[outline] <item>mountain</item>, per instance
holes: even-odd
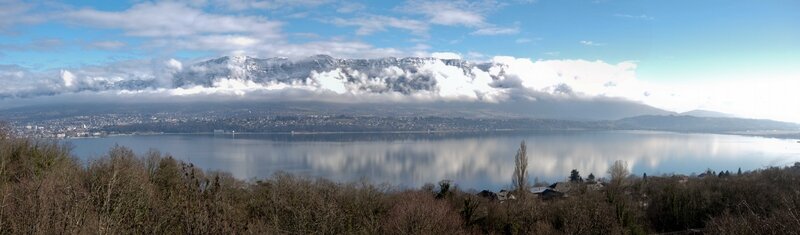
[[[65,98],[54,94],[35,100],[7,102],[10,107],[24,108],[11,112],[26,116],[24,106],[45,105],[47,112],[61,115],[78,110],[107,113],[157,109],[169,112],[177,107],[190,106],[211,111],[233,106],[249,109],[255,107],[280,111],[300,109],[307,113],[330,113],[347,115],[400,116],[414,115],[477,118],[523,118],[589,121],[611,120],[644,115],[669,115],[674,113],[621,98],[614,98],[603,93],[591,95],[570,87],[569,83],[585,78],[575,75],[564,74],[559,69],[547,75],[520,77],[527,72],[501,62],[474,63],[464,60],[415,57],[398,58],[350,59],[335,58],[327,55],[318,55],[300,59],[278,58],[256,58],[245,56],[227,56],[186,64],[175,61],[175,65],[153,76],[142,75],[130,80],[90,78],[74,81]],[[614,83],[600,83],[593,79],[591,83],[604,84],[596,89],[613,89]],[[86,110],[90,105],[96,110]]]
[[[173,77],[174,87],[186,87],[197,86],[212,87],[222,79],[252,82],[258,84],[283,84],[287,86],[300,86],[306,84],[319,84],[329,80],[340,84],[339,89],[346,88],[359,95],[398,94],[408,97],[428,97],[433,96],[439,98],[428,102],[390,102],[392,107],[415,113],[426,112],[460,114],[466,117],[515,117],[584,120],[611,120],[642,115],[667,115],[675,113],[622,99],[608,98],[575,98],[571,88],[564,83],[540,93],[521,88],[521,83],[513,77],[507,78],[502,64],[488,63],[473,63],[465,60],[412,57],[401,58],[353,59],[338,59],[324,54],[296,60],[285,58],[272,58],[262,59],[245,56],[227,56],[199,62],[186,67]],[[486,74],[490,80],[485,88],[467,86],[449,89],[450,83],[468,83],[479,78],[478,73]],[[360,103],[345,105],[371,111],[370,106],[382,106],[375,102]],[[508,98],[496,103],[492,94],[498,89],[504,90]],[[465,100],[463,96],[472,97]]]
[[[174,76],[173,85],[179,87],[194,85],[212,86],[215,81],[221,78],[249,81],[260,83],[283,83],[287,84],[308,83],[312,75],[338,70],[346,82],[358,85],[360,89],[376,93],[380,93],[392,91],[407,94],[422,90],[430,91],[435,87],[436,81],[430,73],[420,72],[422,66],[430,63],[440,61],[447,65],[461,69],[463,73],[469,73],[474,67],[486,71],[492,64],[475,64],[462,60],[453,59],[447,60],[432,58],[409,57],[405,58],[351,59],[339,59],[326,55],[318,55],[294,61],[287,58],[272,58],[262,59],[245,56],[227,56],[200,62],[190,66]]]
[[[676,132],[700,132],[723,133],[754,131],[800,131],[800,124],[758,119],[727,118],[709,117],[702,117],[679,115],[645,115],[634,117],[621,119],[613,122],[613,126],[618,129],[645,130],[678,131]]]
[[[587,129],[625,129],[723,133],[776,130],[798,132],[800,127],[796,124],[765,120],[735,118],[727,114],[704,110],[695,110],[678,114],[622,98],[613,98],[615,83],[588,76],[596,86],[588,90],[583,83],[571,83],[588,77],[562,74],[562,69],[540,74],[512,66],[513,62],[473,63],[465,60],[412,57],[403,58],[341,59],[323,54],[302,59],[272,58],[263,59],[244,56],[226,56],[185,65],[177,61],[156,76],[142,75],[132,79],[104,79],[93,77],[77,81],[72,73],[62,72],[63,81],[70,80],[69,92],[62,96],[54,94],[43,98],[27,100],[4,100],[11,105],[0,111],[0,119],[20,123],[103,123],[107,124],[136,122],[161,124],[160,120],[183,120],[169,125],[188,122],[198,126],[233,119],[252,124],[274,117],[292,116],[310,118],[338,116],[373,118],[377,120],[412,119],[421,117],[442,118],[444,123],[464,119],[478,124],[487,121],[527,120],[536,123],[546,120],[553,122],[542,126]]]
[[[681,113],[678,115],[688,116],[703,117],[724,118],[732,118],[736,117],[734,115],[718,112],[706,110],[702,110],[698,109],[699,110],[694,110]]]
[[[221,114],[237,116],[249,113],[255,113],[267,115],[335,115],[393,117],[458,117],[480,119],[499,119],[522,118],[587,121],[614,120],[627,117],[650,114],[661,115],[668,115],[672,113],[640,104],[633,103],[622,100],[577,100],[541,99],[534,102],[528,101],[517,101],[501,103],[462,102],[389,103],[341,103],[309,101],[256,102],[252,101],[184,102],[134,103],[109,103],[104,101],[39,105],[33,105],[0,110],[0,120],[47,120],[85,116],[117,114],[127,115],[140,114],[145,115],[179,113],[200,117]]]

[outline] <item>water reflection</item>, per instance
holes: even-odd
[[[530,177],[551,182],[564,179],[571,169],[577,169],[585,176],[592,172],[601,178],[614,160],[626,160],[637,175],[646,171],[649,175],[700,172],[708,168],[734,171],[740,167],[745,170],[770,165],[783,165],[800,160],[800,145],[789,140],[719,135],[646,132],[573,131],[569,132],[511,132],[472,134],[355,134],[299,135],[189,135],[126,136],[72,140],[77,155],[86,158],[101,155],[116,143],[133,148],[137,152],[142,153],[153,147],[172,154],[177,158],[190,161],[203,168],[229,171],[235,176],[243,179],[269,176],[278,171],[322,177],[340,181],[351,181],[365,178],[374,182],[413,187],[450,178],[463,187],[481,189],[497,189],[509,185],[513,169],[513,157],[521,139],[528,143]]]

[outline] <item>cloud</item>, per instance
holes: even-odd
[[[592,41],[584,40],[578,42],[581,44],[587,46],[603,46],[606,44],[604,43],[600,43]]]
[[[317,39],[321,37],[321,36],[315,33],[293,33],[292,36],[295,37],[309,39]]]
[[[424,22],[411,19],[405,19],[386,16],[371,15],[362,17],[349,19],[335,18],[330,22],[339,26],[357,26],[358,28],[356,32],[357,35],[369,35],[376,32],[385,31],[389,28],[394,28],[406,30],[419,35],[426,34],[429,26]]]
[[[636,77],[635,70],[637,65],[633,62],[628,61],[615,64],[611,64],[600,61],[572,60],[546,60],[534,61],[527,59],[508,57],[495,57],[492,62],[506,66],[501,67],[504,75],[516,77],[521,81],[520,86],[525,88],[554,94],[563,92],[567,87],[575,93],[591,97],[597,96],[610,97],[620,97],[636,101],[641,100],[640,84]],[[612,87],[605,86],[611,82],[619,85]]]
[[[309,7],[310,8],[316,7],[330,3],[335,1],[329,0],[213,0],[211,5],[229,10],[240,11],[244,10],[257,9],[274,10],[284,8]]]
[[[182,62],[179,61],[175,59],[170,59],[164,63],[168,66],[168,68],[174,69],[176,71],[181,71],[183,67]]]
[[[372,182],[389,182],[402,183],[408,187],[419,187],[426,183],[433,182],[443,179],[456,179],[459,186],[465,188],[482,189],[490,185],[490,190],[498,190],[509,183],[509,172],[513,172],[515,154],[518,146],[516,141],[508,141],[518,136],[507,136],[488,138],[482,137],[445,138],[434,141],[407,138],[400,141],[366,141],[351,145],[331,144],[315,144],[286,148],[280,143],[267,142],[253,147],[253,151],[233,151],[229,149],[220,150],[218,146],[206,146],[200,151],[220,151],[222,156],[235,155],[234,159],[245,162],[241,167],[230,170],[237,178],[269,177],[272,172],[283,168],[263,166],[296,166],[300,169],[308,169],[326,178],[349,182],[358,180],[362,175],[369,175]],[[585,175],[591,173],[598,177],[607,177],[606,172],[615,161],[623,159],[634,174],[646,173],[653,175],[663,173],[668,174],[676,166],[699,159],[710,159],[714,162],[740,162],[744,159],[752,159],[752,155],[783,156],[789,154],[781,148],[765,148],[762,142],[751,144],[740,144],[737,137],[719,136],[710,141],[705,136],[689,135],[677,136],[666,133],[638,133],[622,136],[609,135],[598,138],[596,133],[573,134],[566,136],[559,135],[546,138],[529,137],[528,148],[537,150],[528,152],[530,161],[536,163],[529,166],[529,171],[541,180],[553,182],[564,180],[564,175],[572,169],[577,169]],[[275,148],[284,149],[291,158],[265,158],[255,153],[275,150]],[[674,173],[689,174],[693,171],[702,171],[704,166],[691,166]],[[766,163],[771,158],[758,160]]]
[[[800,113],[796,109],[787,107],[800,107],[800,95],[795,88],[800,87],[800,72],[779,74],[742,74],[738,76],[729,76],[728,79],[715,81],[699,81],[688,84],[654,83],[647,88],[648,95],[643,101],[647,103],[659,107],[665,107],[679,112],[683,112],[698,109],[711,110],[731,114],[735,116],[757,118],[765,118],[800,123]],[[771,79],[762,79],[769,76]]]
[[[76,78],[74,74],[67,70],[61,70],[60,75],[61,78],[63,82],[64,87],[69,88],[73,87],[75,82],[75,78]]]
[[[650,21],[655,19],[654,17],[643,14],[639,15],[621,14],[614,14],[615,17],[631,19],[644,20]]]
[[[518,26],[510,27],[501,27],[485,22],[485,14],[503,5],[492,1],[473,2],[463,1],[409,1],[406,5],[400,8],[402,11],[413,14],[423,15],[427,17],[426,21],[385,16],[371,15],[348,19],[340,18],[334,18],[331,23],[341,26],[358,26],[357,35],[368,35],[380,31],[385,31],[389,28],[394,28],[407,30],[415,34],[421,35],[427,33],[430,24],[450,26],[464,26],[478,29],[470,33],[473,35],[507,35],[516,34],[520,31]]]
[[[332,71],[323,72],[319,73],[313,70],[310,76],[314,81],[316,85],[322,90],[332,91],[338,94],[343,94],[349,90],[346,87],[347,79],[341,68],[338,68]]]
[[[800,74],[786,74],[771,80],[739,79],[682,85],[643,82],[636,77],[637,63],[632,61],[609,63],[602,61],[572,60],[533,60],[525,58],[498,56],[482,62],[452,61],[420,58],[349,61],[348,66],[314,69],[312,59],[327,61],[328,57],[315,57],[274,63],[281,68],[291,68],[280,76],[260,74],[256,71],[280,71],[260,66],[240,55],[228,62],[215,65],[170,59],[120,61],[110,64],[64,69],[37,71],[14,65],[0,65],[0,101],[6,105],[11,104],[18,105],[45,97],[52,103],[69,97],[79,97],[83,100],[150,100],[155,102],[173,97],[195,100],[214,100],[225,99],[333,101],[338,102],[421,102],[452,101],[482,103],[500,103],[523,100],[536,100],[546,95],[562,99],[590,99],[619,98],[680,112],[696,109],[714,110],[745,117],[766,118],[798,122],[800,115],[792,109],[785,108],[800,106],[796,87],[800,87]],[[301,53],[330,50],[332,43],[298,45],[294,50],[309,50]],[[380,50],[367,45],[355,45],[343,42],[344,54],[354,54],[363,50]],[[205,78],[207,82],[190,81],[179,85],[172,82],[180,75],[194,79]],[[427,54],[437,58],[458,59],[461,55],[454,53]],[[190,71],[204,71],[191,77]],[[307,65],[291,66],[307,60]],[[294,51],[278,53],[298,54]],[[247,72],[249,67],[257,73]]]
[[[403,50],[392,48],[379,48],[367,43],[355,41],[349,41],[331,40],[329,41],[315,41],[306,43],[292,44],[284,43],[266,44],[260,45],[254,49],[252,54],[270,57],[283,57],[300,58],[319,54],[334,55],[344,58],[372,58],[392,56],[402,56],[407,54]]]
[[[629,97],[633,94],[642,95],[640,91],[627,93],[626,83],[636,83],[633,71],[637,66],[629,61],[614,65],[596,61],[538,61],[509,57],[496,57],[479,66],[469,63],[448,62],[438,59],[412,59],[396,61],[350,62],[346,64],[373,64],[378,67],[345,66],[324,70],[313,69],[307,65],[281,65],[280,69],[290,69],[293,73],[269,75],[261,75],[247,71],[278,71],[273,68],[262,68],[243,56],[231,57],[225,62],[200,63],[188,66],[183,62],[173,59],[123,62],[102,66],[95,66],[50,72],[32,72],[13,66],[0,68],[0,79],[6,80],[29,81],[29,83],[13,83],[0,90],[0,97],[15,97],[19,98],[77,93],[96,92],[100,94],[158,94],[187,96],[217,94],[241,96],[256,94],[295,91],[348,96],[359,100],[371,97],[387,100],[445,100],[499,102],[514,97],[527,97],[538,92],[571,96],[604,96]],[[435,58],[459,60],[461,56],[455,53],[441,52],[430,54]],[[325,57],[311,57],[298,62],[320,59],[329,60]],[[176,84],[171,83],[177,78],[188,79]],[[610,82],[620,84],[613,87],[603,86]]]
[[[478,52],[470,51],[467,54],[466,59],[472,61],[481,61],[486,58],[486,55],[483,54]]]
[[[520,44],[529,43],[533,41],[534,40],[532,40],[528,38],[519,38],[515,40],[515,43]]]
[[[257,47],[267,44],[265,39],[263,39],[247,35],[201,35],[199,36],[184,38],[161,38],[153,39],[145,45],[147,48],[163,50],[210,50],[220,52],[224,54],[239,54],[247,52],[258,53]]]
[[[308,17],[311,13],[307,11],[303,12],[298,12],[287,15],[286,18],[293,19],[302,19]]]
[[[0,0],[0,25],[0,33],[12,33],[15,27],[20,25],[40,23],[46,21],[50,16],[46,14],[41,14],[34,12],[38,8],[44,8],[38,3],[25,2],[16,0]]]
[[[458,60],[461,59],[461,55],[451,52],[433,52],[435,53],[431,53],[431,57],[439,59],[445,59],[450,60],[454,59]]]
[[[52,51],[62,47],[64,44],[62,40],[55,38],[47,38],[45,39],[39,39],[31,41],[26,43],[8,44],[0,44],[0,49],[12,51]]]
[[[407,2],[405,6],[401,7],[403,11],[414,14],[420,14],[426,16],[431,24],[451,26],[483,27],[488,25],[485,21],[485,14],[498,8],[502,5],[493,1],[478,1],[474,2],[466,1],[439,1],[417,0],[412,0]]]
[[[504,27],[487,27],[485,28],[481,28],[470,33],[470,34],[475,35],[511,35],[519,33],[519,28],[517,27],[506,28]]]
[[[127,46],[128,44],[124,42],[120,41],[95,41],[90,43],[86,45],[90,48],[106,50],[114,50],[122,48]]]
[[[236,16],[211,14],[184,4],[173,2],[160,2],[156,3],[144,2],[135,5],[125,11],[103,11],[87,8],[65,13],[64,17],[71,22],[98,27],[123,30],[128,35],[142,37],[183,37],[210,34],[249,34],[256,35],[260,38],[278,38],[282,37],[280,30],[281,23],[268,20],[264,17],[248,16]]]
[[[127,90],[140,90],[164,87],[172,87],[172,77],[177,71],[174,67],[175,63],[159,59],[151,60],[131,60],[99,65],[85,66],[76,68],[44,70],[43,71],[31,70],[18,66],[0,66],[0,85],[0,99],[20,99],[76,93],[106,93]]]
[[[8,99],[23,98],[46,96],[63,93],[62,87],[64,83],[60,79],[58,72],[50,71],[36,72],[32,72],[25,68],[15,65],[0,65],[0,84],[4,84],[0,88],[0,100]]]
[[[398,9],[411,14],[416,14],[425,16],[430,24],[449,26],[462,26],[477,29],[470,33],[472,35],[510,35],[519,33],[519,26],[509,27],[502,27],[486,22],[486,18],[488,14],[506,5],[505,3],[501,3],[489,0],[481,1],[468,1],[464,0],[448,1],[414,0],[410,0],[403,6]]]
[[[201,51],[224,55],[240,54],[263,57],[284,56],[297,58],[317,54],[330,54],[346,58],[360,57],[367,58],[397,56],[428,55],[428,49],[412,47],[408,48],[377,47],[362,41],[337,38],[308,38],[304,41],[291,40],[293,35],[300,35],[304,32],[288,34],[281,31],[284,23],[261,16],[252,15],[247,11],[235,14],[209,10],[218,4],[228,4],[236,10],[245,6],[256,9],[279,9],[301,7],[315,7],[327,4],[358,9],[360,4],[349,4],[327,1],[201,1],[138,2],[126,9],[110,10],[64,6],[57,12],[49,12],[52,19],[57,18],[60,22],[79,27],[106,29],[123,34],[116,37],[126,40],[105,40],[81,42],[83,48],[106,50],[126,49],[141,50],[163,57],[168,57],[179,51]],[[360,15],[354,18],[334,18],[328,22],[342,26],[355,26],[357,35],[367,35],[390,30],[400,29],[425,38],[432,24],[474,27],[473,35],[512,34],[517,28],[505,28],[486,23],[484,15],[503,5],[492,1],[411,1],[406,6],[411,14],[425,16],[425,20],[379,15]],[[0,45],[4,50],[48,50],[41,43],[34,45]],[[9,16],[32,15],[31,10],[5,10]],[[133,37],[137,47],[131,48],[126,37]],[[443,14],[433,14],[429,8],[441,8]],[[428,8],[412,9],[419,4],[429,4]]]
[[[339,13],[351,13],[360,11],[366,9],[366,7],[364,4],[352,2],[342,2],[338,8],[335,10]]]
[[[542,54],[549,56],[556,56],[560,55],[560,52],[556,51],[548,51],[550,52],[545,52]]]
[[[364,42],[335,39],[318,39],[314,41],[298,43],[289,39],[291,35],[284,34],[281,29],[283,23],[262,17],[243,14],[221,14],[206,12],[202,7],[209,3],[201,2],[142,2],[122,11],[109,11],[87,8],[67,11],[60,16],[67,22],[81,26],[120,30],[124,35],[146,39],[136,48],[157,52],[166,57],[179,50],[200,51],[210,51],[225,55],[245,55],[266,57],[281,56],[298,58],[318,54],[331,54],[346,58],[355,57],[363,57],[367,58],[406,55],[397,48],[378,48]],[[355,19],[337,19],[334,23],[359,27],[358,33],[364,35],[395,28],[408,30],[413,33],[424,34],[427,30],[427,24],[421,21],[381,16],[365,16]],[[266,4],[262,7],[295,6],[312,7],[329,3],[329,1],[233,1],[232,4]],[[92,43],[94,48],[112,49],[123,45],[117,42],[109,41]],[[311,35],[299,33],[294,35]],[[211,5],[219,3],[213,1]]]

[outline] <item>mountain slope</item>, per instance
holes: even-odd
[[[658,116],[656,115],[645,115],[618,120],[613,122],[614,127],[619,129],[650,130],[677,131],[684,132],[713,132],[717,133],[726,132],[759,131],[800,131],[800,125],[793,123],[782,122],[770,120],[754,119],[728,118],[703,117],[687,116],[665,115]]]
[[[119,80],[85,79],[75,83],[66,95],[27,100],[28,104],[12,102],[10,108],[40,104],[50,105],[58,113],[69,113],[69,108],[59,105],[73,105],[77,110],[88,104],[145,104],[149,107],[132,107],[125,112],[163,107],[172,107],[184,105],[210,109],[235,105],[240,106],[271,107],[277,110],[287,107],[303,109],[313,112],[326,112],[377,116],[422,115],[467,117],[526,118],[580,120],[584,121],[611,120],[643,115],[668,115],[674,113],[621,98],[617,82],[632,78],[624,74],[631,72],[628,66],[610,67],[590,61],[585,69],[573,69],[552,64],[537,64],[511,65],[514,61],[499,60],[489,63],[474,63],[463,60],[410,57],[404,58],[340,59],[325,55],[319,55],[301,59],[275,58],[262,59],[244,56],[227,56],[184,65],[176,60],[175,65],[155,76],[138,76],[133,80]],[[605,70],[620,71],[611,76],[600,76],[590,72],[599,65]]]
[[[734,115],[718,112],[706,110],[702,110],[698,109],[697,110],[693,110],[681,113],[679,114],[682,115],[687,116],[704,117],[725,118],[732,118],[736,117]]]
[[[175,75],[173,82],[175,87],[181,87],[195,85],[212,86],[217,79],[232,79],[250,81],[258,83],[284,83],[288,84],[309,83],[314,75],[329,72],[336,71],[341,79],[349,83],[359,85],[359,90],[366,90],[377,93],[390,92],[398,92],[406,95],[420,90],[431,91],[437,83],[432,74],[420,71],[423,65],[440,61],[449,66],[453,66],[461,69],[463,73],[468,73],[474,68],[489,68],[489,64],[476,65],[462,60],[443,60],[432,58],[421,58],[417,57],[399,58],[361,59],[337,59],[327,55],[319,55],[297,60],[292,60],[285,58],[272,58],[262,59],[243,56],[228,56],[197,63]]]

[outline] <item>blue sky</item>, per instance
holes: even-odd
[[[484,59],[489,56],[504,55],[537,59],[574,59],[601,60],[610,62],[637,61],[641,79],[678,79],[734,70],[743,66],[772,71],[800,67],[800,16],[800,3],[793,1],[622,1],[551,0],[493,2],[466,2],[446,1],[452,5],[461,5],[457,10],[482,18],[476,22],[438,22],[420,11],[428,1],[393,2],[388,1],[341,2],[340,1],[267,1],[260,7],[256,1],[235,1],[196,3],[189,1],[179,3],[206,13],[233,17],[256,16],[280,24],[280,36],[290,42],[328,41],[335,40],[366,43],[375,48],[393,48],[402,52],[386,54],[393,56],[412,55],[416,50],[457,52],[470,59]],[[12,1],[4,4],[24,6],[28,9],[17,14],[42,19],[5,25],[0,40],[0,63],[21,65],[33,68],[72,67],[87,64],[100,64],[119,60],[154,57],[174,57],[189,58],[232,53],[226,50],[176,49],[149,45],[162,38],[132,35],[126,27],[102,26],[72,17],[57,17],[67,11],[90,9],[100,12],[121,13],[148,2],[132,1],[68,1],[60,3],[25,3]],[[357,33],[360,26],[333,23],[337,20],[354,23],[359,19],[367,20],[375,16],[416,21],[428,29],[415,31],[384,25],[383,29],[361,34]],[[224,5],[247,4],[253,5],[227,10]],[[495,28],[497,32],[486,31],[485,35],[478,35],[478,30]],[[363,57],[379,56],[378,52]]]
[[[788,0],[686,0],[666,1],[644,0],[563,0],[453,1],[410,0],[406,1],[258,0],[116,1],[35,1],[0,0],[0,65],[12,65],[35,71],[79,68],[92,65],[98,66],[134,60],[170,59],[193,60],[231,54],[243,54],[259,57],[287,56],[300,57],[316,54],[330,54],[336,57],[359,58],[418,56],[429,56],[435,52],[453,52],[468,60],[487,61],[496,56],[509,56],[534,60],[598,60],[612,64],[631,62],[636,63],[636,80],[676,87],[695,84],[694,91],[729,81],[746,85],[754,81],[798,80],[800,62],[800,2]]]

